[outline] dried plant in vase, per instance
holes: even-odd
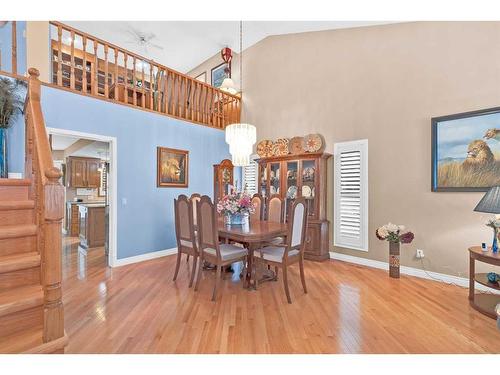
[[[412,242],[414,238],[414,234],[409,231],[405,231],[405,227],[402,225],[398,225],[389,223],[376,229],[376,235],[379,240],[389,241],[389,276],[395,278],[399,278],[400,274],[400,243],[407,244]]]
[[[0,178],[5,178],[8,176],[7,151],[7,131],[14,123],[17,116],[23,113],[24,100],[21,89],[26,88],[26,83],[23,81],[6,77],[0,77]]]

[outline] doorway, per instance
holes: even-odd
[[[116,227],[117,197],[116,192],[117,178],[116,159],[117,142],[115,137],[87,133],[54,128],[47,128],[52,148],[52,154],[55,166],[63,171],[62,183],[65,187],[65,215],[63,223],[63,272],[65,267],[69,269],[74,264],[77,278],[85,278],[86,269],[85,264],[92,262],[102,264],[103,268],[115,266],[117,258],[116,254],[117,234]]]

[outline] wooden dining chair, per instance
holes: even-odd
[[[257,271],[259,263],[277,267],[282,269],[284,287],[288,303],[292,303],[288,285],[288,267],[299,262],[300,275],[304,293],[307,293],[304,271],[304,256],[305,242],[307,223],[307,207],[305,198],[301,197],[296,199],[291,208],[288,224],[288,232],[285,244],[276,244],[270,243],[254,252],[255,265]],[[258,287],[258,275],[255,276],[255,286]]]
[[[198,242],[196,238],[195,229],[193,221],[193,214],[192,201],[185,195],[179,195],[177,199],[174,199],[175,228],[177,241],[177,261],[173,280],[174,282],[177,278],[181,260],[182,254],[186,254],[189,260],[189,255],[193,256],[193,263],[189,286],[190,288],[193,283],[196,270],[197,260],[199,256],[198,246]]]
[[[254,219],[261,220],[263,219],[264,204],[264,200],[261,194],[255,193],[252,197],[251,201],[255,208],[254,214],[250,214],[250,219]]]
[[[189,200],[191,201],[192,205],[193,225],[194,225],[195,233],[195,239],[197,239],[197,221],[196,206],[196,202],[200,201],[201,195],[197,193],[193,193],[190,197]],[[191,256],[187,255],[186,260],[188,263],[190,257]]]
[[[199,239],[200,259],[201,265],[205,260],[216,266],[216,274],[212,297],[212,301],[215,301],[218,285],[220,282],[223,266],[224,267],[236,262],[243,261],[246,268],[247,254],[247,249],[231,244],[219,243],[218,226],[218,218],[215,205],[212,202],[209,196],[203,195],[197,205],[197,218]],[[203,268],[199,266],[195,290],[198,290]]]

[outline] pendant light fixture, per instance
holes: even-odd
[[[232,54],[232,50],[228,47],[226,47],[221,50],[221,56],[223,60],[227,67],[224,69],[226,77],[224,79],[219,89],[230,94],[235,95],[237,92],[234,82],[230,77],[231,68]]]
[[[225,129],[225,141],[229,144],[229,148],[232,158],[232,162],[234,166],[246,166],[250,164],[250,155],[252,154],[253,146],[256,141],[256,127],[250,124],[240,123],[229,124]],[[240,70],[240,92],[243,92],[242,77],[243,54],[242,49],[242,21],[240,21],[240,52],[239,56]]]

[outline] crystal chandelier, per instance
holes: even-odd
[[[232,162],[234,166],[245,166],[250,164],[250,156],[253,150],[253,146],[256,141],[256,127],[250,124],[238,123],[228,125],[225,129],[225,139],[229,146],[229,150],[232,157]],[[239,54],[240,62],[240,91],[242,91],[242,21],[240,21],[240,56]]]

